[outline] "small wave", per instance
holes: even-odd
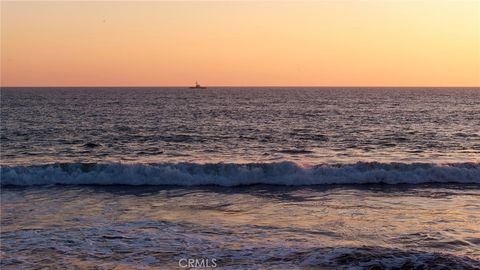
[[[90,142],[87,143],[83,145],[83,146],[87,148],[93,148],[100,147],[101,145],[96,143]]]
[[[313,267],[324,266],[336,266],[341,269],[435,269],[479,269],[480,263],[476,260],[471,258],[442,253],[437,253],[411,250],[407,251],[377,247],[340,247],[330,250],[321,249],[307,253],[301,258],[300,265]]]
[[[314,152],[309,150],[303,149],[283,149],[285,150],[281,150],[277,151],[280,153],[291,154],[307,154],[312,153]]]
[[[313,166],[304,166],[289,162],[278,162],[276,163],[253,163],[245,164],[225,163],[207,164],[185,163],[128,164],[120,163],[76,163],[22,166],[5,166],[1,168],[1,186],[12,185],[22,186],[58,184],[65,185],[161,185],[194,186],[205,185],[234,186],[260,184],[279,185],[311,185],[334,184],[373,184],[377,183],[390,184],[452,183],[473,183],[480,184],[480,163],[433,164],[427,163],[392,163],[360,162],[352,164],[324,164]]]

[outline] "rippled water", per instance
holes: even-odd
[[[480,88],[431,89],[329,88],[235,88],[195,90],[175,88],[2,88],[1,93],[1,263],[1,269],[75,268],[88,269],[178,269],[180,259],[215,259],[220,269],[319,269],[480,269]]]
[[[178,261],[183,258],[199,258],[216,259],[220,269],[260,268],[264,269],[319,268],[335,269],[343,267],[393,267],[440,269],[480,269],[480,191],[476,185],[443,185],[439,186],[366,186],[361,188],[353,186],[284,187],[260,186],[229,188],[200,188],[106,187],[92,186],[78,187],[9,188],[2,190],[2,269],[14,269],[55,265],[60,268],[74,266],[136,269],[145,268],[178,268]]]
[[[2,164],[39,164],[61,162],[161,162],[269,162],[286,160],[305,163],[350,163],[360,161],[401,162],[479,162],[480,146],[480,89],[394,89],[282,88],[278,89],[256,88],[238,88],[194,90],[177,88],[152,88],[24,89],[2,89],[1,107],[2,125]]]

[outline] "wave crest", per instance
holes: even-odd
[[[324,164],[313,166],[303,166],[290,162],[279,162],[275,163],[252,163],[246,164],[224,163],[209,164],[181,163],[134,164],[114,163],[97,164],[93,163],[75,163],[26,166],[5,166],[1,168],[1,185],[29,186],[58,184],[63,185],[161,185],[194,186],[207,185],[230,186],[261,184],[280,185],[311,185],[334,184],[372,184],[376,183],[393,184],[448,183],[475,183],[480,184],[480,163],[433,164],[429,163],[394,163],[360,162],[352,164]]]

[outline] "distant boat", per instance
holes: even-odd
[[[208,87],[204,87],[199,84],[198,81],[196,81],[195,86],[189,87],[191,89],[205,89]]]

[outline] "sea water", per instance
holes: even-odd
[[[1,269],[50,267],[159,268],[180,268],[190,259],[227,269],[248,268],[314,268],[423,267],[480,268],[480,88],[286,88],[213,88],[198,90],[179,88],[1,88]]]

